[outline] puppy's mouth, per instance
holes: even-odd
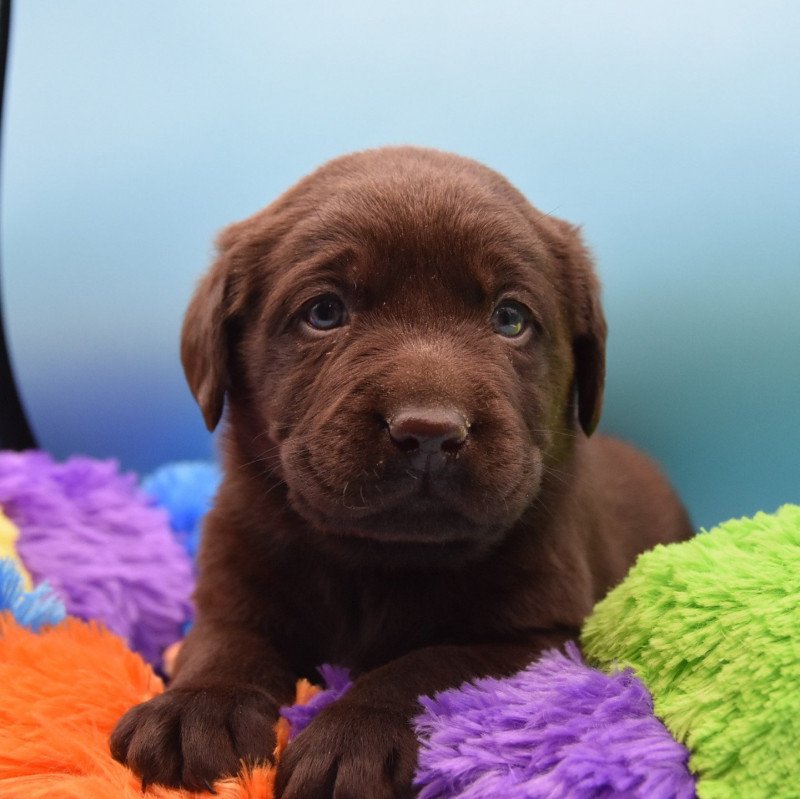
[[[431,549],[452,546],[481,550],[496,541],[518,516],[508,510],[516,504],[514,497],[521,495],[522,482],[509,486],[508,494],[499,501],[500,507],[493,513],[486,504],[467,501],[464,493],[423,473],[409,476],[408,480],[395,484],[374,483],[366,489],[344,490],[338,495],[347,497],[342,502],[331,502],[336,492],[327,492],[323,495],[317,490],[320,484],[316,474],[295,490],[290,486],[290,500],[297,511],[326,539],[376,545],[400,545]]]

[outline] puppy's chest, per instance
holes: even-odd
[[[357,672],[376,667],[417,648],[446,643],[465,643],[474,637],[478,620],[465,601],[458,602],[444,591],[408,575],[388,575],[383,578],[352,578],[317,586],[314,618],[297,619],[295,644],[302,641],[305,657],[346,666]]]

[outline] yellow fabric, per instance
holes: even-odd
[[[19,530],[9,518],[2,511],[0,507],[0,558],[11,559],[16,565],[18,570],[22,576],[25,590],[31,590],[33,586],[31,577],[18,555],[16,551],[16,543],[19,537]]]

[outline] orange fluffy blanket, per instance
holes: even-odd
[[[163,691],[163,682],[137,654],[131,652],[122,640],[96,623],[88,623],[72,618],[37,634],[19,626],[9,614],[1,613],[0,628],[4,654],[0,664],[0,795],[6,799],[153,799],[201,799],[213,795],[151,786],[143,795],[138,779],[127,769],[112,759],[108,747],[108,736],[119,717],[130,707]],[[273,799],[274,768],[259,768],[241,776],[216,782],[217,799]],[[305,703],[319,690],[304,681],[298,684],[297,702]],[[285,746],[289,735],[287,722],[280,720],[276,758]]]

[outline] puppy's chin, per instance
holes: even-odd
[[[314,536],[313,544],[337,558],[354,563],[417,568],[450,566],[455,568],[467,562],[480,559],[497,546],[525,509],[521,504],[518,514],[509,515],[507,506],[501,518],[476,520],[440,502],[409,499],[401,505],[352,515],[326,512],[315,507],[289,488],[290,504],[308,523]]]
[[[401,568],[451,567],[456,568],[465,563],[479,559],[493,549],[503,537],[507,529],[501,525],[476,525],[451,512],[443,511],[421,514],[397,511],[377,513],[357,520],[326,518],[310,523],[318,537],[317,544],[336,558],[360,564],[365,563]]]

